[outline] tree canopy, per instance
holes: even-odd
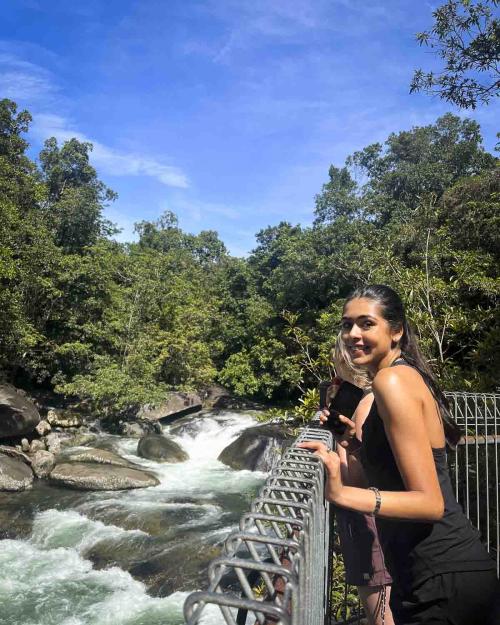
[[[499,215],[500,172],[497,159],[484,150],[478,123],[449,114],[428,125],[391,134],[383,144],[373,144],[348,156],[342,168],[332,166],[316,198],[314,224],[307,227],[285,221],[257,232],[255,248],[247,258],[233,258],[215,232],[185,233],[172,212],[136,225],[137,241],[125,244],[114,241],[115,228],[104,217],[105,207],[116,197],[90,164],[91,145],[74,139],[61,144],[49,137],[36,162],[27,156],[30,115],[8,100],[1,100],[0,109],[0,368],[3,377],[25,385],[42,385],[92,407],[99,414],[117,418],[143,403],[159,402],[172,389],[200,389],[217,380],[240,394],[274,401],[299,396],[329,372],[330,351],[336,336],[343,298],[354,287],[366,282],[384,282],[402,294],[425,352],[446,389],[494,390],[500,350],[500,326],[497,311],[500,292]]]

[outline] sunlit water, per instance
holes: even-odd
[[[189,591],[206,586],[206,566],[231,530],[236,529],[238,520],[265,478],[265,474],[247,471],[234,471],[217,461],[217,456],[245,428],[255,424],[254,418],[248,414],[226,412],[182,419],[189,427],[180,430],[176,424],[163,428],[189,453],[189,460],[179,464],[162,464],[140,458],[136,455],[137,439],[108,437],[107,441],[123,456],[154,473],[161,480],[157,487],[127,491],[86,493],[51,487],[41,481],[32,492],[3,494],[0,503],[6,513],[1,519],[16,518],[27,534],[26,538],[0,540],[0,625],[177,625],[183,623],[182,606]],[[210,625],[221,622],[217,610],[208,609],[202,622]]]

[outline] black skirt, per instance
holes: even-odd
[[[413,589],[412,593],[407,593],[403,596],[399,595],[397,584],[393,585],[390,598],[390,605],[396,625],[500,625],[500,584],[497,578],[495,570],[482,570],[438,574],[426,580]]]

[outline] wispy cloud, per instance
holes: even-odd
[[[272,0],[226,0],[222,3],[218,0],[207,0],[199,10],[207,13],[226,28],[225,35],[209,42],[193,41],[187,43],[184,48],[185,53],[197,53],[209,56],[215,63],[227,63],[232,55],[238,51],[254,49],[263,45],[280,44],[310,45],[312,36],[316,41],[327,40],[336,35],[347,37],[371,33],[379,26],[401,20],[401,11],[393,5],[389,8],[385,0],[373,0],[368,3],[364,0]]]
[[[91,160],[103,173],[115,176],[146,176],[156,180],[166,186],[185,189],[189,187],[188,177],[181,169],[149,155],[138,153],[118,150],[80,132],[64,115],[47,112],[55,110],[64,111],[71,107],[72,103],[62,95],[57,79],[51,71],[38,64],[25,60],[20,52],[31,46],[19,42],[10,42],[0,41],[0,97],[6,97],[14,100],[23,106],[27,103],[34,117],[32,132],[40,142],[53,135],[60,141],[66,141],[74,137],[80,140],[92,143],[93,147]]]
[[[89,137],[75,129],[66,118],[52,114],[38,114],[35,119],[33,130],[40,139],[54,136],[60,141],[66,141],[74,137],[81,141],[91,142],[93,146],[91,161],[103,172],[115,176],[137,176],[141,175],[148,176],[157,180],[166,186],[180,188],[186,188],[190,185],[186,174],[179,168],[162,162],[152,157],[138,154],[123,152],[107,146]]]
[[[166,209],[171,210],[181,218],[190,222],[191,227],[197,226],[206,219],[209,215],[221,217],[226,220],[234,221],[239,219],[242,214],[246,212],[245,209],[238,208],[221,203],[210,202],[188,197],[179,194],[171,197],[164,207]]]
[[[58,90],[56,86],[51,72],[38,65],[19,58],[12,54],[0,51],[0,93],[5,97],[16,100],[28,100],[32,102],[37,102],[53,97]]]

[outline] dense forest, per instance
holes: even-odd
[[[49,137],[36,162],[27,156],[30,114],[4,99],[0,103],[0,376],[21,386],[40,386],[83,402],[102,415],[118,416],[145,402],[158,402],[172,389],[200,389],[216,380],[243,396],[271,400],[295,400],[329,373],[329,353],[338,329],[342,298],[356,285],[369,282],[386,282],[402,294],[424,349],[445,389],[494,391],[500,363],[499,275],[500,229],[498,158],[484,150],[479,124],[447,113],[430,125],[391,134],[383,144],[373,144],[347,157],[344,167],[331,166],[311,206],[315,216],[312,227],[282,222],[256,233],[257,245],[247,258],[232,257],[214,230],[193,235],[182,231],[174,214],[166,213],[157,221],[136,223],[137,241],[124,244],[115,241],[116,228],[104,216],[105,206],[116,198],[91,165],[92,145],[73,139],[61,145]]]

